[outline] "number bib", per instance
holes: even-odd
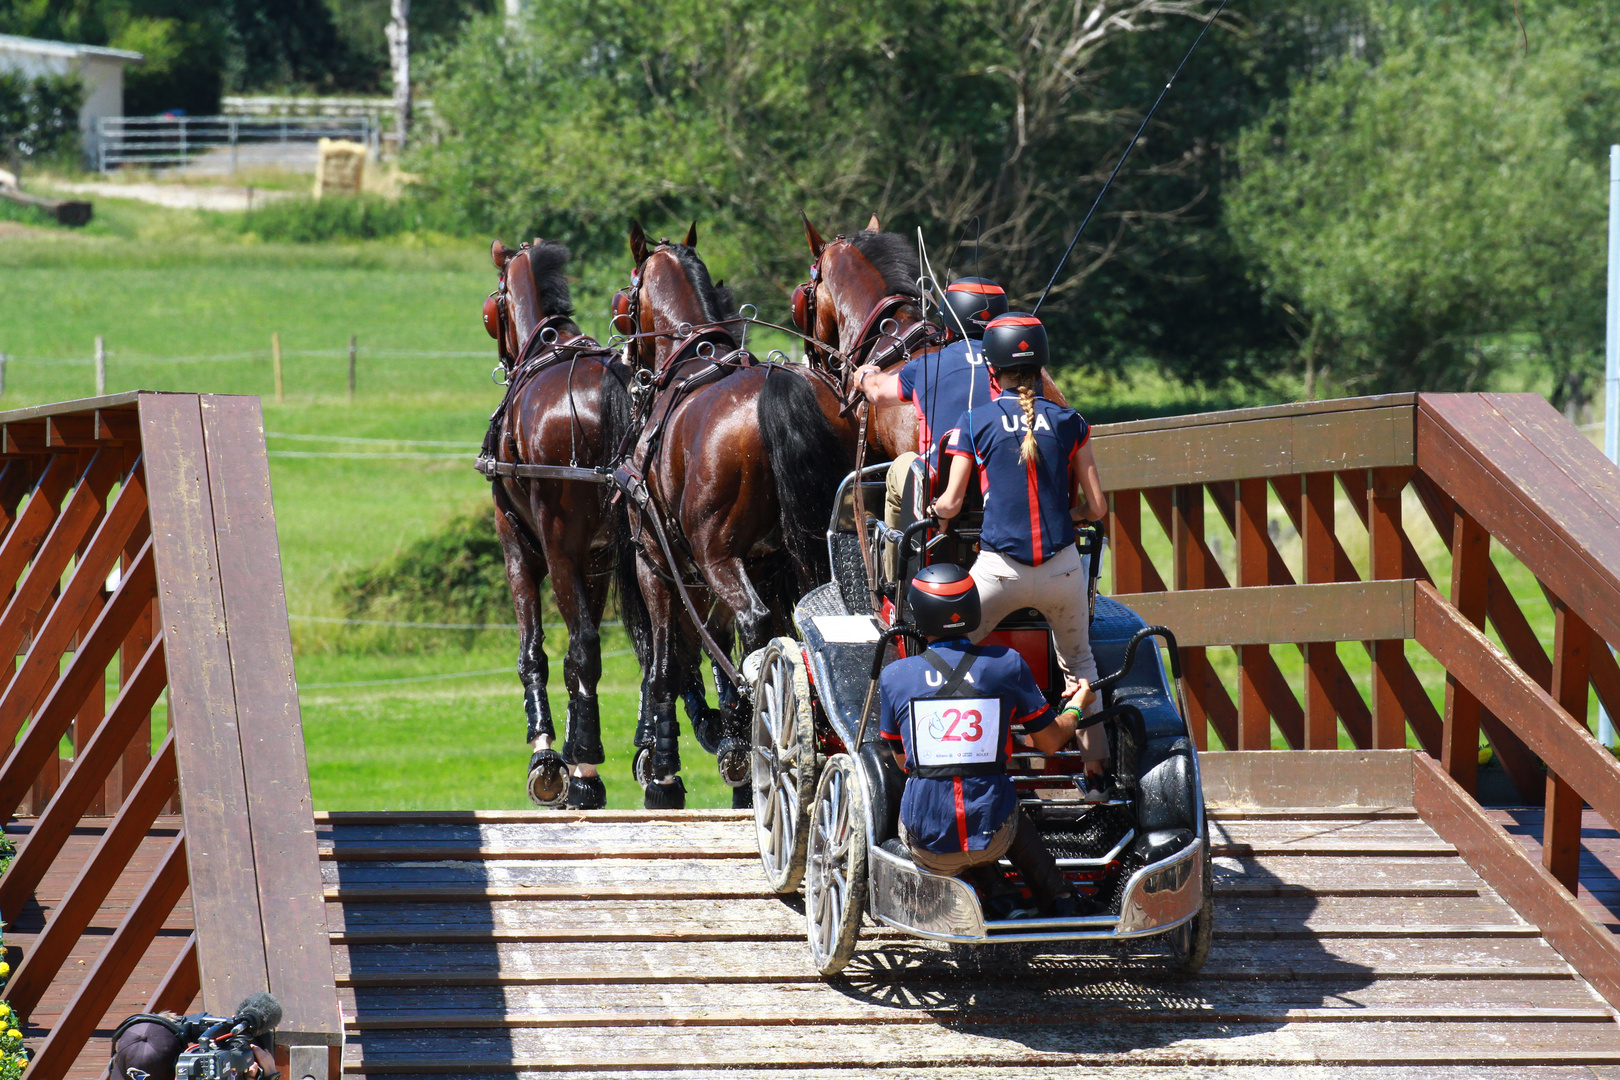
[[[1004,768],[1003,753],[1006,738],[1001,719],[1001,706],[998,698],[949,697],[945,698],[916,698],[911,701],[912,759],[924,774],[933,772],[937,775],[971,775]]]

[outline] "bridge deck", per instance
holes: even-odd
[[[1383,1077],[1620,1077],[1620,1029],[1611,1010],[1540,936],[1410,809],[1216,809],[1214,813],[1218,919],[1211,961],[1198,978],[1174,977],[1142,949],[1087,956],[954,954],[872,927],[844,978],[823,981],[808,964],[800,903],[767,894],[756,865],[751,819],[731,812],[637,813],[331,814],[319,820],[337,976],[349,1029],[344,1071],[365,1077],[543,1075],[582,1071],[687,1078],[770,1069],[773,1077],[839,1078],[907,1068],[963,1078],[1037,1067],[1043,1076],[1186,1075],[1190,1065],[1224,1077],[1281,1077],[1302,1066],[1368,1066]]]
[[[1582,814],[1579,898],[1595,920],[1613,933],[1620,934],[1620,833],[1589,807]],[[1489,815],[1539,860],[1541,856],[1545,811],[1541,806],[1489,810]]]

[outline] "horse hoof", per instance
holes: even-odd
[[[749,785],[752,777],[752,761],[748,742],[728,735],[721,740],[716,750],[716,762],[722,782],[734,789],[741,789]]]
[[[604,809],[606,805],[606,791],[605,784],[600,776],[584,777],[575,776],[570,779],[565,806],[569,809],[584,810]]]
[[[683,781],[678,776],[668,784],[654,782],[647,785],[644,794],[644,808],[650,810],[663,810],[684,809],[686,793]]]
[[[632,770],[634,778],[639,785],[645,788],[653,782],[652,765],[652,753],[650,747],[644,747],[637,750],[633,758]]]
[[[530,799],[536,806],[557,807],[563,804],[569,792],[569,778],[567,768],[559,754],[549,749],[535,751],[530,761],[527,786]]]
[[[753,788],[751,784],[740,787],[732,788],[732,809],[751,809],[753,805]]]

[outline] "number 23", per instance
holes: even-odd
[[[983,734],[981,714],[976,710],[963,711],[952,708],[944,711],[944,717],[950,721],[950,724],[940,741],[978,741]],[[965,720],[968,721],[968,728],[961,734],[956,733],[957,726]]]

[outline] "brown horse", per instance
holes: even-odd
[[[804,221],[806,238],[814,260],[810,282],[800,288],[806,300],[795,304],[795,319],[807,335],[848,355],[855,361],[847,364],[821,362],[840,378],[846,398],[855,394],[854,378],[860,364],[874,361],[886,367],[900,363],[940,340],[926,332],[919,285],[922,276],[915,243],[896,233],[881,232],[875,214],[866,229],[852,236],[841,235],[825,242],[807,217]],[[913,408],[882,408],[871,411],[867,425],[868,460],[892,459],[905,451],[918,451],[918,422]],[[1067,403],[1048,374],[1043,373],[1044,395],[1053,402]],[[931,318],[942,324],[949,317],[935,312]]]
[[[483,457],[501,464],[480,466],[491,475],[496,524],[520,632],[518,673],[522,682],[532,755],[528,776],[529,797],[539,805],[597,808],[605,805],[605,787],[595,768],[604,761],[596,687],[601,675],[600,627],[611,580],[617,573],[621,613],[634,641],[643,648],[649,632],[630,553],[628,521],[622,508],[610,505],[611,486],[590,480],[588,470],[609,466],[633,422],[628,369],[614,354],[583,335],[573,320],[565,270],[568,248],[542,239],[514,251],[495,241],[491,256],[501,275],[499,288],[485,305],[485,324],[497,341],[509,391],[493,418]],[[562,667],[569,696],[566,737],[560,756],[553,748],[554,730],[546,691],[549,665],[544,646],[540,589],[549,572],[554,598],[570,636]],[[561,468],[552,476],[510,476],[512,465]],[[567,478],[574,469],[584,478]]]
[[[855,432],[830,381],[799,366],[759,362],[738,347],[733,328],[742,325],[728,292],[714,285],[696,250],[695,224],[683,244],[648,241],[638,222],[629,236],[635,264],[627,316],[635,332],[630,351],[639,380],[651,379],[645,426],[626,473],[632,486],[632,521],[641,544],[638,574],[653,629],[648,685],[652,706],[649,809],[683,805],[674,702],[682,673],[694,663],[696,639],[708,635],[711,655],[729,653],[738,638],[744,655],[764,646],[773,632],[789,632],[792,603],[829,576],[824,538],[838,484],[848,471]],[[748,717],[740,686],[714,663],[727,736],[742,754],[721,761],[728,782],[746,783],[746,770],[728,771],[726,761],[746,763]],[[683,601],[676,574],[685,585],[692,609]]]

